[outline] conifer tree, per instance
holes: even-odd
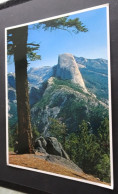
[[[28,26],[22,26],[24,27],[13,28],[15,29],[8,30],[7,38],[8,44],[8,55],[13,55],[14,57],[15,68],[16,84],[17,105],[18,121],[18,153],[33,153],[32,132],[31,126],[30,109],[29,101],[28,88],[27,68],[28,66],[28,58],[30,58],[30,60],[36,60],[41,58],[40,55],[37,55],[36,52],[39,48],[39,46],[41,45],[32,43],[28,44]],[[69,17],[64,17],[62,18],[56,19],[41,23],[37,24],[33,26],[34,29],[38,29],[42,28],[45,32],[45,30],[50,30],[50,31],[58,29],[59,30],[63,30],[77,34],[80,32],[87,32],[87,29],[78,18],[72,19],[67,18]]]

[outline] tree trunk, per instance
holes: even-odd
[[[27,69],[27,43],[28,31],[28,27],[26,26],[27,27],[22,27],[15,29],[12,30],[13,39],[12,37],[12,39],[14,47],[14,56],[15,66],[16,86],[17,104],[18,124],[18,153],[22,154],[25,153],[33,153],[32,132],[31,128],[30,113],[29,97],[28,92],[28,88]]]

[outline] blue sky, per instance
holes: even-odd
[[[32,67],[45,66],[52,66],[58,63],[58,55],[64,53],[71,53],[76,56],[80,57],[91,58],[102,58],[107,59],[107,29],[106,12],[106,8],[98,8],[100,9],[96,9],[89,11],[87,11],[82,13],[76,14],[70,16],[68,17],[73,19],[78,17],[83,24],[88,28],[88,32],[84,33],[85,32],[81,32],[77,34],[70,33],[66,31],[60,30],[55,30],[51,32],[49,30],[45,31],[44,30],[40,28],[39,30],[31,30],[32,26],[31,24],[29,27],[30,29],[28,35],[28,42],[31,42],[40,43],[40,48],[38,52],[41,56],[42,59],[40,61],[30,62],[30,63],[28,68]],[[11,59],[8,65],[8,72],[13,72],[14,70],[14,64],[12,58]]]

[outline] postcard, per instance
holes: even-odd
[[[112,144],[112,123],[111,100],[111,83],[110,60],[110,45],[109,22],[109,4],[104,5],[61,15],[24,24],[10,27],[5,29],[6,43],[6,102],[7,144],[7,165],[18,168],[34,171],[38,173],[43,173],[64,178],[87,183],[111,189],[113,189],[113,167]]]

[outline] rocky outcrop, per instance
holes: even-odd
[[[46,138],[47,142],[47,150],[46,148],[47,153],[54,155],[60,156],[65,158],[68,159],[69,159],[69,157],[62,147],[61,143],[59,143],[57,139],[54,137],[48,137]]]
[[[64,150],[62,147],[61,143],[59,143],[57,139],[54,137],[47,137],[46,139],[41,136],[42,137],[37,138],[35,142],[35,147],[36,151],[41,152],[39,153],[43,153],[47,154],[45,153],[52,155],[59,156],[69,160],[69,156],[68,155]]]
[[[72,54],[70,54],[66,53],[66,54],[59,55],[58,62],[57,66],[54,67],[54,76],[63,80],[70,80],[74,83],[79,85],[83,90],[83,91],[87,93],[87,91],[84,81],[80,72],[77,64]]]
[[[45,153],[46,155],[46,151],[47,143],[46,141],[42,136],[40,137],[35,140],[35,144],[34,147],[36,150],[37,151],[41,153]]]
[[[60,166],[66,167],[66,169],[69,168],[67,169],[73,170],[79,173],[83,173],[82,169],[77,166],[72,160],[69,160],[63,157],[54,155],[46,154],[43,154],[39,155],[35,155],[36,158],[40,158],[50,162],[52,164],[50,165],[57,164]]]

